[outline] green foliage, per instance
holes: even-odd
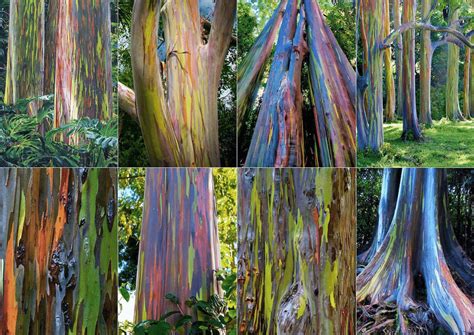
[[[225,293],[225,299],[220,298],[218,295],[212,295],[208,301],[204,300],[199,300],[195,297],[190,297],[185,303],[188,307],[192,309],[192,315],[185,314],[182,310],[178,299],[173,293],[167,293],[165,298],[175,305],[176,309],[165,313],[160,316],[160,320],[146,320],[139,323],[133,327],[134,334],[141,335],[164,335],[178,333],[183,333],[191,335],[221,334],[224,330],[228,334],[236,334],[236,324],[235,320],[236,314],[235,305],[236,273],[219,272],[218,277],[222,282]],[[228,297],[233,297],[234,305],[231,310],[228,305]]]
[[[12,166],[41,167],[56,166],[69,167],[90,166],[107,167],[116,166],[117,146],[117,119],[104,122],[94,119],[82,118],[52,130],[50,126],[53,122],[54,109],[53,107],[54,97],[51,95],[19,100],[15,106],[4,106],[4,110],[0,114],[0,166]],[[43,103],[36,116],[29,116],[27,112],[27,105],[35,100]],[[84,139],[79,145],[65,144],[62,138],[76,136]]]
[[[402,126],[401,122],[397,122],[384,125],[384,129],[385,143],[380,153],[358,152],[358,156],[357,165],[363,167],[382,167],[386,166],[399,167],[407,166],[412,167],[447,167],[452,166],[463,167],[472,166],[474,162],[474,121],[452,122],[443,119],[440,121],[435,121],[432,128],[426,128],[423,132],[425,140],[421,142],[409,141],[404,141],[400,139],[402,131]]]
[[[373,239],[378,218],[378,208],[380,197],[383,169],[359,169],[357,175],[357,252],[359,253],[366,250],[370,245]]]

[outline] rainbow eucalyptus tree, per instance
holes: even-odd
[[[395,94],[395,84],[393,75],[392,64],[392,53],[390,48],[386,48],[384,52],[385,79],[386,94],[385,115],[386,121],[393,121],[395,118],[395,101],[396,103]],[[383,31],[385,36],[389,35],[391,29],[390,24],[390,0],[384,0],[384,11],[383,20],[384,18],[383,27]]]
[[[261,104],[258,117],[245,163],[246,166],[273,166],[277,167],[294,166],[305,166],[303,135],[301,71],[305,55],[309,55],[310,86],[312,107],[314,115],[317,136],[315,159],[317,166],[352,166],[355,162],[355,73],[326,23],[316,0],[302,1],[298,12],[298,0],[285,0],[280,3],[280,8],[286,4],[277,42]],[[267,49],[260,50],[273,41],[273,31],[267,26],[261,36],[242,63],[244,75],[239,78],[239,84],[242,88],[239,98],[242,102],[239,113],[243,115],[250,106],[255,94],[259,87],[264,57],[269,55]],[[279,26],[278,9],[268,24]]]
[[[45,5],[44,0],[10,0],[9,27],[8,45],[7,68],[4,102],[8,105],[15,104],[18,100],[43,95],[44,52],[44,33]],[[35,115],[39,106],[36,102],[28,106],[28,110],[31,115]]]
[[[364,70],[366,71],[358,81],[357,89],[358,93],[357,110],[357,140],[358,148],[362,150],[368,149],[376,151],[380,150],[383,144],[383,49],[377,46],[382,45],[384,37],[384,24],[387,20],[384,17],[388,12],[383,8],[388,4],[384,1],[359,0],[358,12],[358,20],[360,33],[362,37],[364,54]]]
[[[355,170],[314,168],[300,169],[259,169],[245,168],[238,171],[239,201],[238,234],[239,238],[237,292],[238,314],[237,318],[239,334],[354,334],[355,231]]]
[[[428,126],[432,126],[431,107],[431,77],[432,57],[434,50],[431,38],[431,31],[425,29],[422,33],[421,49],[420,51],[421,55],[420,66],[420,122]],[[429,24],[432,13],[432,4],[431,0],[424,0],[422,3],[422,17],[423,21]]]
[[[474,332],[474,309],[469,298],[456,283],[451,272],[454,271],[465,289],[472,293],[474,265],[464,253],[457,242],[452,229],[449,225],[447,215],[448,200],[447,195],[446,171],[441,169],[403,169],[399,184],[389,182],[389,178],[384,178],[383,189],[393,192],[390,188],[398,188],[398,194],[393,215],[389,212],[379,213],[391,222],[381,243],[369,263],[357,277],[357,302],[367,310],[376,309],[380,306],[390,309],[395,305],[397,316],[392,320],[376,320],[367,326],[362,325],[360,331],[368,331],[382,327],[381,322],[386,326],[391,324],[402,333],[412,333],[420,324],[419,320],[426,320],[421,327],[430,327],[427,321],[432,314],[441,327],[452,333],[459,334]],[[385,219],[379,219],[379,225],[384,224]],[[431,331],[435,331],[437,325],[431,325]]]
[[[198,1],[183,1],[139,0],[134,2],[131,44],[132,64],[137,111],[145,144],[151,164],[157,166],[219,166],[218,116],[217,111],[217,94],[222,70],[227,50],[230,44],[236,8],[236,1],[217,0],[212,24],[207,42],[203,40]],[[158,45],[159,19],[163,15],[163,28],[166,51],[166,61],[163,70],[157,54]]]
[[[188,315],[193,315],[192,311],[184,302],[193,296],[207,301],[211,295],[221,293],[214,272],[218,270],[220,256],[212,171],[208,169],[187,168],[183,169],[162,168],[160,169],[148,169],[146,178],[144,204],[138,264],[137,287],[135,306],[135,322],[147,320],[159,320],[162,315],[177,308],[164,297],[170,293],[178,298],[181,310]]]
[[[470,84],[469,86],[470,114],[472,116],[474,116],[474,52],[470,51],[470,66],[469,75],[470,79],[469,80]],[[474,45],[474,36],[471,36],[470,40],[473,45]]]
[[[402,48],[403,50],[402,36],[403,35],[399,34],[396,39],[395,46],[395,52],[396,74],[396,85],[397,87],[396,92],[401,92],[402,90]],[[392,0],[392,4],[393,26],[394,30],[398,30],[401,24],[401,19],[400,0]],[[402,98],[401,94],[396,94],[396,113],[398,116],[402,115],[401,108],[402,102],[401,104]]]
[[[446,115],[447,119],[456,121],[463,120],[463,115],[462,117],[459,101],[459,89],[458,85],[459,81],[459,72],[460,50],[458,46],[454,44],[449,44],[448,47],[447,73],[446,90],[445,97],[446,95]],[[448,4],[449,8],[448,20],[448,24],[455,29],[459,28],[459,14],[461,2],[460,0],[449,0]]]
[[[117,256],[116,177],[115,171],[107,169],[0,169],[0,334],[84,334],[88,333],[115,334],[117,319]]]
[[[471,105],[473,102],[471,99],[470,93],[471,89],[471,85],[474,85],[471,81],[471,70],[472,72],[471,63],[471,52],[470,48],[465,48],[464,69],[464,73],[463,77],[464,89],[463,94],[464,94],[463,117],[466,119],[470,119],[471,115]]]
[[[112,114],[112,90],[110,38],[111,32],[110,1],[97,1],[92,3],[85,1],[69,1],[49,0],[46,7],[45,0],[10,0],[10,19],[5,104],[14,104],[20,99],[32,98],[55,93],[55,105],[54,126],[58,127],[75,119],[86,117],[101,119],[109,119]],[[40,102],[33,102],[28,105],[29,113],[34,116],[40,106]],[[75,138],[75,142],[80,140]]]
[[[55,70],[55,123],[56,127],[82,117],[88,117],[98,119],[109,119],[112,114],[112,88],[110,38],[111,21],[110,16],[110,1],[89,2],[85,1],[59,1],[57,12],[56,61]]]

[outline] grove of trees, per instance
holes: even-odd
[[[237,283],[238,329],[241,334],[353,334],[355,326],[354,318],[355,300],[355,171],[348,169],[324,169],[320,168],[292,169],[260,169],[244,168],[239,170],[238,262]]]
[[[0,169],[0,334],[46,334],[85,333],[116,334],[117,316],[117,258],[116,171],[111,169],[10,169]]]
[[[406,0],[402,2],[398,0],[384,1],[359,0],[357,17],[358,25],[358,38],[361,51],[358,80],[357,127],[358,148],[361,150],[380,151],[384,143],[383,123],[400,117],[403,121],[402,139],[419,141],[423,139],[421,124],[429,128],[433,123],[432,109],[441,107],[437,99],[434,103],[431,98],[432,84],[432,77],[436,77],[442,66],[445,78],[445,89],[443,102],[444,116],[447,120],[460,121],[469,119],[474,111],[470,102],[473,98],[472,81],[472,54],[473,42],[472,1],[454,0]],[[447,44],[447,51],[441,55],[435,51]],[[440,57],[444,57],[443,65],[439,65]],[[463,108],[460,107],[460,95],[463,99]],[[461,48],[465,54],[462,60],[460,56]],[[436,66],[437,73],[432,73],[432,67]],[[438,57],[435,65],[432,61],[434,56]],[[463,71],[458,70],[463,61]],[[463,92],[458,88],[463,84]],[[437,82],[436,89],[441,84]]]
[[[447,173],[445,169],[416,169],[385,169],[383,173],[377,223],[372,243],[358,258],[360,268],[357,279],[358,330],[362,332],[372,332],[383,329],[387,329],[402,333],[425,332],[431,333],[442,330],[458,334],[471,333],[474,329],[474,319],[472,301],[474,264],[458,242],[449,218],[449,208],[456,205],[449,203]],[[463,184],[470,183],[472,192],[472,182],[469,176]],[[467,199],[467,206],[472,207],[472,200]],[[468,225],[472,224],[469,216]]]

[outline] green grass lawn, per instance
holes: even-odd
[[[424,140],[420,142],[410,141],[404,141],[400,139],[402,131],[402,122],[389,123],[384,125],[384,145],[380,153],[362,152],[358,151],[357,164],[360,167],[461,167],[469,167],[474,166],[474,121],[451,122],[444,119],[440,121],[434,121],[433,127],[423,129]]]

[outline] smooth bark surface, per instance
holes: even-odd
[[[433,50],[431,36],[431,31],[425,29],[422,33],[420,69],[420,122],[428,126],[432,125],[431,108],[431,71]],[[424,0],[422,3],[422,19],[429,24],[432,4],[431,0]]]
[[[117,321],[117,265],[116,175],[114,170],[104,169],[0,169],[0,334],[63,334],[71,332],[77,334],[115,334]]]
[[[239,333],[246,334],[354,334],[354,326],[355,228],[355,173],[348,169],[246,169],[239,170],[239,210],[238,233],[239,239],[237,292]]]
[[[392,53],[390,48],[387,48],[384,52],[385,79],[386,94],[385,113],[385,121],[393,121],[395,117],[395,84],[393,75],[392,64]],[[384,17],[383,27],[384,35],[387,36],[390,32],[390,0],[384,0]]]
[[[412,312],[418,310],[423,314],[423,309],[428,308],[440,324],[450,332],[459,334],[472,332],[474,328],[473,322],[474,318],[472,303],[456,284],[448,267],[446,255],[455,250],[446,249],[446,243],[442,243],[441,227],[446,224],[446,214],[447,193],[442,191],[446,186],[446,171],[441,169],[403,169],[401,177],[396,207],[390,227],[382,244],[373,258],[357,278],[357,302],[364,305],[375,306],[395,304],[398,312],[397,321],[400,332],[411,332],[415,316]],[[419,301],[421,285],[426,289],[426,307]]]
[[[132,55],[132,65],[137,109],[142,132],[150,162],[153,166],[220,166],[219,151],[217,103],[217,96],[220,78],[225,58],[232,36],[232,31],[236,8],[236,1],[217,0],[215,7],[213,20],[207,45],[202,38],[198,1],[183,2],[172,0],[164,3],[160,0],[140,0],[134,2],[131,45]],[[161,71],[157,53],[159,20],[163,12],[163,25],[166,48],[166,69]],[[164,86],[162,78],[167,78]]]
[[[111,74],[112,66],[110,47],[111,40],[110,1],[99,1],[91,3],[83,1],[59,1],[58,20],[55,81],[55,127],[59,126],[79,118],[84,117],[99,119],[109,119],[112,115],[112,78]]]
[[[164,297],[169,293],[174,295],[179,299],[181,311],[193,316],[191,309],[184,302],[193,296],[206,301],[211,295],[221,293],[214,272],[219,269],[219,245],[212,173],[210,169],[198,169],[194,168],[172,169],[161,169],[147,169],[143,215],[138,265],[136,298],[135,303],[135,321],[159,320],[162,315],[169,311],[176,310],[176,306]]]

